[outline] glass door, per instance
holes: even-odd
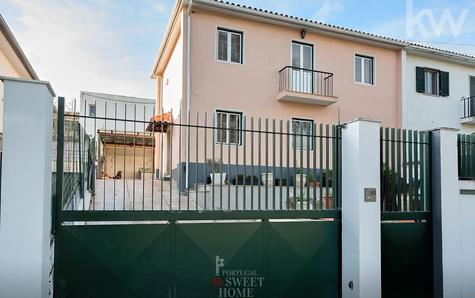
[[[313,93],[313,47],[314,46],[295,42],[292,42],[292,68],[291,72],[292,84],[292,91],[308,93]]]

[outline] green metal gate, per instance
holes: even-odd
[[[65,147],[70,146],[79,156],[78,164],[85,165],[80,156],[88,156],[83,145],[68,144],[64,137],[65,125],[64,100],[60,98],[58,106],[58,129],[57,172],[54,202],[55,230],[54,296],[62,297],[339,297],[341,278],[341,198],[340,127],[314,124],[308,134],[301,129],[291,130],[295,123],[272,122],[272,130],[267,119],[262,128],[260,119],[246,129],[246,118],[242,119],[243,125],[234,132],[240,135],[238,144],[227,144],[212,142],[212,153],[207,146],[207,139],[216,138],[216,131],[223,128],[214,126],[200,125],[196,114],[196,124],[168,123],[149,123],[146,119],[138,120],[71,114],[72,120],[83,126],[102,120],[114,130],[97,138],[99,143],[91,146],[98,156],[93,163],[101,167],[104,152],[112,141],[115,152],[109,153],[108,162],[120,163],[124,162],[121,177],[107,178],[105,174],[94,178],[93,192],[83,191],[91,180],[87,166],[73,167],[79,172],[81,191],[76,202],[65,207],[64,201],[76,201],[63,188],[64,164],[71,163],[64,158]],[[133,150],[135,158],[146,155],[147,140],[150,140],[153,152],[164,140],[163,132],[174,130],[180,137],[175,148],[182,148],[187,137],[191,148],[196,144],[196,151],[186,156],[188,168],[193,177],[184,177],[180,159],[168,178],[147,180],[145,165],[141,170],[141,178],[124,178],[129,170],[125,165],[125,150]],[[215,185],[208,182],[209,168],[203,164],[208,157],[221,159],[212,166],[228,174],[226,184]],[[152,132],[135,131],[135,127],[150,125]],[[190,186],[182,190],[182,183],[186,179]],[[160,163],[159,174],[163,175],[164,163]],[[127,127],[134,127],[131,140]],[[117,122],[124,122],[123,131],[118,128]],[[124,159],[119,159],[120,150],[123,150]],[[75,140],[85,140],[85,136],[78,136]],[[92,173],[104,173],[101,168]],[[163,157],[161,152],[154,159]],[[222,156],[228,151],[227,159]]]
[[[432,239],[431,206],[431,133],[397,129],[381,128],[381,246],[382,280],[382,297],[432,297]]]

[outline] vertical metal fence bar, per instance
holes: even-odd
[[[117,102],[115,102],[114,105],[114,129],[113,136],[114,156],[114,169],[113,173],[114,177],[113,182],[113,194],[114,192],[113,199],[113,210],[116,210],[116,180],[115,175],[117,175],[116,163],[117,159],[117,146],[116,142],[117,122]]]
[[[127,103],[125,103],[124,112],[124,138],[123,147],[124,145],[123,152],[123,180],[122,178],[123,186],[123,210],[125,210],[126,200],[126,140],[127,120]],[[152,203],[153,201],[153,190],[152,192]],[[155,156],[155,154],[152,155]],[[152,205],[153,207],[153,202]]]
[[[216,177],[215,172],[216,163],[215,156],[215,144],[217,140],[217,131],[215,130],[216,126],[216,115],[214,111],[212,114],[212,129],[211,134],[212,132],[211,140],[212,138],[212,152],[211,169],[210,169],[212,177],[213,178],[211,182],[212,192],[212,210],[215,210],[215,181],[213,180]]]
[[[254,117],[251,117],[251,169],[252,173],[251,178],[251,210],[255,209],[254,208],[254,179],[255,175],[254,160]],[[259,180],[260,179],[256,180],[259,181]]]
[[[329,162],[329,126],[327,123],[325,126],[325,167],[326,171],[325,180],[325,185],[326,189],[325,192],[326,198],[326,202],[325,209],[330,209],[329,206],[329,187],[330,181]]]
[[[145,120],[146,109],[145,104],[143,108],[143,113],[142,142],[142,169],[141,173],[142,187],[142,210],[145,210],[145,176],[146,178],[145,169],[145,161],[146,157],[145,153],[146,143],[145,139],[146,131]]]
[[[243,116],[243,133],[242,131],[243,137],[243,162],[244,166],[243,171],[243,210],[247,210],[246,202],[246,198],[247,178],[247,120],[246,116]],[[252,181],[252,176],[251,179]]]
[[[103,171],[102,169],[103,185],[103,210],[105,210],[106,202],[106,182],[105,178],[107,169],[106,168],[106,161],[104,157],[104,156],[106,153],[106,145],[104,142],[103,147],[102,165]],[[104,113],[104,118],[107,119],[107,102],[104,102],[104,108],[105,106]],[[107,131],[107,120],[104,120],[104,131]]]
[[[169,138],[170,142],[169,147],[170,148],[169,161],[169,200],[170,210],[174,209],[173,208],[173,136]],[[170,125],[169,130],[170,128],[170,135],[172,136],[173,134],[173,125]],[[171,109],[169,114],[173,115],[173,109]],[[188,144],[190,144],[189,141]],[[163,120],[162,123],[164,122]]]
[[[258,181],[260,181],[258,188],[258,210],[261,210],[261,184],[263,184],[261,170],[261,131],[262,125],[261,127],[262,121],[260,117],[259,116],[258,123],[258,171],[260,178],[259,176]]]
[[[390,194],[389,179],[390,171],[391,171],[389,163],[389,158],[390,154],[389,149],[390,148],[389,143],[389,137],[390,139],[389,132],[389,128],[385,128],[385,163],[384,168],[385,174],[384,187],[385,191],[384,202],[384,210],[386,211],[390,211]]]
[[[413,132],[414,138],[413,146],[414,156],[414,162],[413,166],[414,172],[414,200],[412,208],[413,211],[417,211],[417,206],[420,198],[419,197],[419,181],[418,177],[419,167],[420,163],[418,157],[418,133],[419,132],[415,131]]]
[[[403,135],[403,143],[402,141],[403,148],[402,155],[403,153],[402,165],[403,185],[402,183],[403,191],[403,207],[402,211],[407,211],[408,209],[407,179],[408,179],[407,174],[407,145],[407,132],[405,129],[402,131]]]
[[[408,176],[409,181],[408,185],[409,189],[409,206],[408,211],[414,211],[414,205],[413,207],[414,202],[413,193],[414,186],[413,181],[413,168],[414,170],[413,163],[414,163],[413,158],[413,147],[412,145],[413,141],[412,137],[413,135],[413,131],[409,129],[408,134],[408,139],[409,157],[408,161],[409,177]]]
[[[391,127],[391,149],[390,147],[391,153],[391,176],[390,178],[391,186],[390,190],[391,194],[391,211],[397,211],[396,204],[396,174],[397,170],[395,166],[395,139],[396,141],[395,134],[395,129]]]
[[[317,177],[317,153],[316,155],[317,149],[317,140],[316,136],[317,130],[316,132],[317,127],[316,123],[312,123],[312,138],[313,158],[313,184],[314,182],[313,189],[313,210],[317,209],[317,199],[316,201],[317,193],[316,181]]]
[[[265,202],[265,210],[268,210],[268,185],[269,181],[268,176],[269,171],[268,167],[269,159],[269,142],[268,138],[269,126],[269,122],[267,117],[265,120],[265,171],[266,169],[265,176]]]
[[[284,180],[283,171],[283,122],[284,121],[280,120],[279,125],[279,163],[280,169],[279,198],[279,209],[282,210],[283,208],[283,202],[282,185]]]
[[[287,120],[286,123],[286,175],[287,179],[286,188],[286,209],[289,209],[290,195],[290,191],[289,189],[291,181],[290,166],[290,142],[291,138],[290,133],[290,120]]]
[[[226,136],[227,154],[227,162],[228,160],[227,169],[227,186],[228,184],[227,190],[228,188],[227,195],[227,207],[229,211],[231,208],[231,176],[230,178],[231,170],[230,171],[231,163],[231,142],[230,137],[231,131],[229,127],[227,127],[225,133],[226,131],[227,138]],[[229,115],[228,116],[227,121],[230,122]]]
[[[239,208],[239,199],[238,195],[239,179],[239,159],[238,161],[239,155],[239,147],[242,140],[241,133],[242,135],[242,130],[241,125],[243,124],[238,122],[240,122],[237,118],[238,125],[238,129],[235,129],[236,136],[235,153],[235,201],[235,207],[237,211]]]
[[[419,185],[420,189],[420,196],[418,202],[418,211],[424,211],[425,191],[426,178],[425,173],[425,151],[424,149],[426,141],[425,139],[425,135],[424,131],[419,133],[420,137],[419,139],[420,141],[419,145],[420,159],[419,169],[420,173],[420,181]]]
[[[299,137],[300,141],[299,148],[299,162],[300,166],[299,168],[300,186],[299,184],[300,192],[298,197],[300,204],[300,209],[303,209],[304,193],[304,184],[305,182],[303,178],[303,166],[304,162],[303,153],[304,148],[303,139],[304,141],[303,134],[303,130],[302,123],[303,125],[302,121],[300,124]]]
[[[208,114],[209,113],[205,112],[204,117],[204,146],[203,150],[204,154],[203,174],[204,180],[204,210],[208,210],[207,201],[208,184],[207,177],[207,141],[208,127],[207,122],[208,124],[208,117],[207,119]]]
[[[164,171],[164,158],[163,154],[164,150],[164,132],[163,134],[164,128],[164,123],[163,119],[159,122],[160,127],[160,131],[159,136],[160,140],[160,168],[159,172],[160,176],[160,210],[164,211],[163,206],[163,191]],[[160,111],[162,116],[163,114],[163,109]]]
[[[199,196],[198,198],[199,188],[199,138],[199,111],[196,111],[196,117],[195,124],[196,122],[195,134],[196,132],[195,140],[196,144],[195,145],[195,209],[198,210]],[[206,183],[204,186],[206,192]]]
[[[275,210],[275,198],[276,200],[275,193],[275,189],[276,173],[275,169],[276,165],[276,157],[275,159],[276,151],[276,141],[275,137],[276,131],[276,125],[275,119],[272,119],[272,149],[273,147],[272,154],[272,176],[273,180],[272,185],[272,209]]]
[[[319,168],[320,168],[319,181],[320,186],[319,187],[319,195],[320,205],[320,209],[323,209],[323,168],[324,170],[323,164],[324,166],[323,159],[323,125],[324,124],[320,123],[319,128],[319,146],[320,144],[319,153],[319,161],[320,159]]]
[[[332,151],[331,149],[332,154],[331,159],[332,157],[332,208],[330,209],[336,209],[336,196],[338,193],[337,189],[336,191],[337,183],[336,175],[337,173],[336,165],[337,157],[336,150],[337,144],[336,129],[335,125],[332,125],[332,143],[331,141]]]
[[[311,137],[312,133],[313,123],[314,122],[310,123],[310,131],[306,136],[307,145],[306,160],[307,167],[306,168],[306,178],[304,182],[306,186],[306,192],[307,196],[306,205],[307,203],[306,209],[310,209],[310,203],[311,205],[310,199],[311,195],[310,190],[310,180],[311,176],[310,165],[310,152],[312,149]]]
[[[396,186],[397,198],[397,211],[402,211],[401,204],[401,193],[402,189],[401,184],[401,129],[397,129],[397,133],[396,134],[397,138],[396,142],[397,148],[397,153],[396,172],[397,176],[396,180],[397,188]]]

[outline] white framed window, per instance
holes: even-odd
[[[89,116],[96,116],[96,105],[94,104],[90,104],[89,107]]]
[[[240,145],[241,144],[242,136],[241,126],[242,120],[242,113],[236,112],[218,110],[216,113],[216,124],[217,126],[215,138],[217,143]]]
[[[440,72],[437,70],[430,69],[426,68],[424,71],[424,80],[425,88],[424,93],[430,95],[439,95],[440,86],[440,82],[439,80],[440,76]]]
[[[221,28],[218,28],[217,33],[217,60],[227,62],[241,64],[243,63],[243,33],[238,31]]]
[[[356,54],[355,57],[355,82],[371,85],[374,85],[374,58],[372,57]]]
[[[313,127],[314,121],[312,120],[306,119],[292,118],[292,133],[294,134],[292,143],[294,148],[305,149],[313,150]]]

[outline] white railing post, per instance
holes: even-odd
[[[52,166],[52,132],[53,100],[54,94],[49,84],[45,82],[24,80],[9,78],[1,78],[4,84],[4,112],[3,116],[4,132],[1,191],[0,236],[0,297],[49,297],[49,281],[51,266],[50,258],[51,226]]]
[[[380,205],[380,123],[375,121],[358,119],[345,125],[342,131],[342,293],[343,297],[367,297],[376,298],[381,297],[381,238]]]

